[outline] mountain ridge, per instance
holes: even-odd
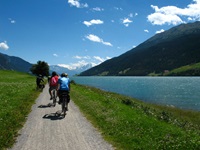
[[[106,61],[99,65],[92,68],[81,73],[80,76],[145,76],[153,73],[162,75],[166,71],[170,70],[186,65],[195,63],[200,62],[200,21],[192,23],[186,24],[182,24],[172,28],[166,31],[155,35],[147,40],[136,47],[119,56]]]
[[[0,53],[0,70],[12,70],[21,72],[30,73],[30,68],[31,68],[33,64],[32,64],[27,61],[22,59],[22,58],[14,56],[10,56],[2,53]],[[59,74],[63,73],[64,72],[68,73],[69,76],[72,76],[84,71],[92,67],[92,64],[88,64],[80,67],[74,68],[76,69],[71,69],[64,67],[62,67],[58,65],[50,65],[49,68],[50,76],[52,72],[55,71]]]
[[[0,69],[9,70],[13,70],[23,72],[28,72],[26,73],[30,72],[30,67],[31,69],[32,64],[26,61],[19,57],[6,55],[7,54],[0,53]]]

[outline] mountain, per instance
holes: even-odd
[[[72,76],[78,74],[79,74],[84,71],[91,68],[92,66],[92,64],[88,63],[88,64],[78,67],[77,67],[73,69],[71,69],[57,65],[51,65],[50,68],[50,74],[54,71],[58,74],[66,73],[70,76]]]
[[[141,44],[127,52],[119,56],[106,61],[99,65],[92,68],[81,73],[80,76],[93,76],[97,75],[104,76],[144,76],[152,74],[157,74],[162,75],[164,72],[172,70],[179,67],[196,63],[200,62],[200,22],[193,22],[195,23],[182,24],[172,28],[164,32],[157,34]]]
[[[30,68],[32,67],[32,64],[24,60],[19,57],[11,56],[9,56],[5,54],[0,53],[0,69],[11,70],[13,70],[21,72],[30,72]],[[80,73],[92,67],[92,64],[88,63],[88,64],[72,69],[67,68],[56,65],[53,65],[49,66],[50,71],[50,75],[53,71],[55,71],[59,74],[63,73],[64,72],[69,74],[69,76],[72,76]]]
[[[32,64],[18,57],[5,55],[5,54],[0,53],[0,69],[11,70],[13,70],[23,72],[30,72],[30,67],[31,69]]]

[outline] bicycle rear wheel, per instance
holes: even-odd
[[[65,118],[66,112],[68,109],[67,97],[64,97],[62,103],[62,109],[63,115]]]

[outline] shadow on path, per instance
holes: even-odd
[[[45,114],[43,117],[43,119],[58,120],[60,120],[65,118],[66,117],[62,116],[60,111],[55,112],[57,113]]]
[[[39,105],[38,108],[43,108],[54,107],[56,106],[52,103],[48,103],[47,105]]]

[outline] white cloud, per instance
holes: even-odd
[[[8,46],[6,41],[2,42],[0,44],[0,49],[7,50],[9,49],[9,46]]]
[[[123,10],[123,9],[118,7],[114,7],[114,9],[119,10]]]
[[[166,30],[162,29],[158,31],[156,31],[156,34],[161,33],[165,31]]]
[[[16,21],[10,18],[9,17],[10,23],[15,24],[16,22]]]
[[[185,17],[189,19],[188,20],[199,21],[200,21],[200,0],[193,0],[193,3],[188,5],[186,8],[179,8],[175,6],[167,6],[159,8],[158,6],[151,5],[151,6],[155,11],[155,13],[153,13],[147,16],[149,22],[150,22],[155,25],[164,25],[162,24],[176,25],[181,23],[185,23],[187,20],[184,20]]]
[[[106,60],[110,59],[112,58],[108,56],[107,55]]]
[[[144,32],[149,33],[149,30],[145,29]]]
[[[111,59],[112,58],[107,56],[106,58],[102,58],[99,56],[93,56],[94,59],[98,61],[97,65],[98,64],[99,64],[107,60]]]
[[[100,64],[101,63],[109,59],[110,59],[112,58],[107,56],[105,59],[98,56],[93,56],[91,60],[91,58],[90,56],[76,56],[73,58],[82,59],[89,58],[90,60],[90,61],[81,60],[75,63],[70,63],[69,65],[67,64],[58,64],[58,66],[64,67],[69,69],[72,70],[79,68],[80,68],[89,64],[92,64],[92,68],[93,67]]]
[[[77,55],[72,58],[79,59],[90,59],[90,56],[79,56]]]
[[[85,37],[91,41],[101,43],[108,46],[112,46],[112,44],[108,42],[104,42],[103,39],[99,38],[98,36],[92,34],[85,36]]]
[[[96,24],[103,24],[104,22],[103,21],[98,19],[96,20],[92,19],[94,20],[89,21],[85,21],[82,23],[89,27],[90,26]]]
[[[124,24],[128,23],[132,23],[132,21],[127,18],[123,19],[123,21]]]
[[[58,55],[54,53],[53,56],[58,57]]]
[[[88,7],[88,4],[86,3],[84,4],[79,2],[79,0],[68,0],[68,3],[72,6],[74,6],[78,8],[83,8]]]
[[[97,11],[104,11],[104,9],[103,8],[95,7],[96,8],[92,8],[92,10]]]
[[[98,65],[96,63],[88,62],[85,61],[85,60],[81,60],[75,63],[72,63],[68,65],[69,64],[58,64],[58,66],[70,69],[70,70],[74,70],[81,67],[85,66],[89,64],[92,64],[92,67]]]
[[[106,60],[98,56],[94,56],[93,58],[101,62],[104,62]]]
[[[129,17],[131,17],[132,19],[133,15],[132,12],[131,14],[130,12]]]
[[[123,20],[122,18],[122,22],[127,28],[131,22],[132,24],[132,21],[128,18],[124,18]]]

